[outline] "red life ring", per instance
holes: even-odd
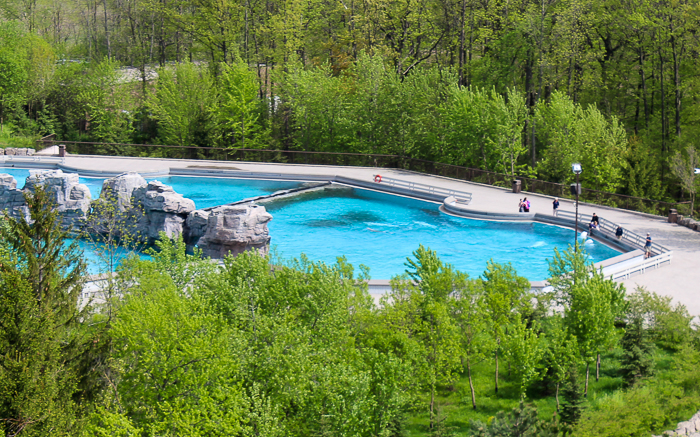
[[[374,178],[374,182],[377,183],[381,183],[382,179],[381,175],[376,175]]]

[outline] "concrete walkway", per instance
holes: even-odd
[[[471,192],[474,196],[468,208],[482,211],[510,213],[517,212],[519,199],[526,196],[531,202],[531,212],[546,214],[551,214],[551,197],[528,193],[515,194],[506,189],[402,170],[355,167],[344,167],[290,164],[270,164],[260,163],[142,158],[84,156],[68,156],[65,160],[65,168],[101,172],[107,177],[128,171],[156,174],[166,174],[173,168],[224,170],[272,174],[282,174],[297,178],[320,176],[342,176],[370,181],[376,175],[419,183],[447,189]],[[669,265],[623,281],[629,291],[641,286],[661,294],[672,296],[674,301],[684,304],[692,315],[700,315],[700,232],[666,222],[665,218],[588,204],[580,204],[579,214],[590,215],[595,212],[602,218],[610,220],[640,235],[650,232],[654,242],[664,245],[673,251],[673,262]],[[574,202],[560,198],[560,210],[575,211]]]

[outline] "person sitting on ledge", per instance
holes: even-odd
[[[597,213],[593,213],[591,220],[592,223],[596,223],[595,224],[596,229],[598,229],[600,225],[599,224],[599,217],[595,214]]]

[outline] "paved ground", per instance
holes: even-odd
[[[399,170],[353,167],[341,167],[289,164],[268,164],[239,162],[171,160],[148,158],[85,157],[68,156],[65,164],[71,167],[112,172],[134,171],[145,172],[167,171],[171,167],[199,167],[229,169],[249,172],[280,173],[298,175],[338,175],[360,179],[370,180],[379,172],[382,176],[474,193],[470,208],[494,212],[517,212],[519,198],[527,196],[532,205],[531,212],[551,213],[551,198],[529,193],[514,194],[504,189],[434,176]],[[579,213],[589,215],[596,212],[600,217],[611,220],[640,235],[650,232],[654,241],[674,251],[672,264],[623,281],[629,291],[639,286],[673,297],[674,301],[684,304],[693,315],[700,315],[700,233],[667,222],[662,218],[598,206],[581,204]],[[574,202],[564,199],[559,207],[563,210],[574,211]]]

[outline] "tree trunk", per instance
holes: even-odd
[[[495,393],[498,393],[498,380],[499,372],[498,353],[498,349],[496,349],[495,356],[495,362],[496,366],[495,375]]]
[[[460,87],[465,85],[464,74],[465,52],[465,22],[466,4],[466,0],[462,0],[460,22],[460,29],[461,27],[460,36],[459,61],[459,85]]]
[[[557,406],[556,409],[557,413],[559,410],[560,405],[559,400],[559,396],[558,398],[559,392],[560,384],[561,383],[557,382],[556,387],[555,397]]]
[[[104,26],[106,39],[107,51],[107,59],[110,60],[112,59],[111,52],[111,46],[108,25],[108,20],[107,9],[106,0],[103,0],[104,18]]]
[[[647,100],[647,90],[646,79],[644,69],[644,51],[640,48],[639,64],[640,78],[641,82],[642,98],[644,108],[645,122],[645,128],[648,128],[650,114],[648,105]]]
[[[599,380],[600,368],[601,361],[600,357],[600,353],[597,354],[596,367],[596,382],[600,381]]]
[[[475,392],[472,379],[470,363],[469,358],[467,358],[467,367],[468,377],[470,389],[473,408],[475,411],[476,409]]]
[[[681,83],[679,63],[680,63],[676,39],[672,33],[671,38],[671,43],[674,67],[675,96],[675,120],[676,136],[681,137]]]
[[[584,396],[587,397],[588,388],[589,382],[589,364],[591,363],[586,363],[586,376],[585,383]]]

